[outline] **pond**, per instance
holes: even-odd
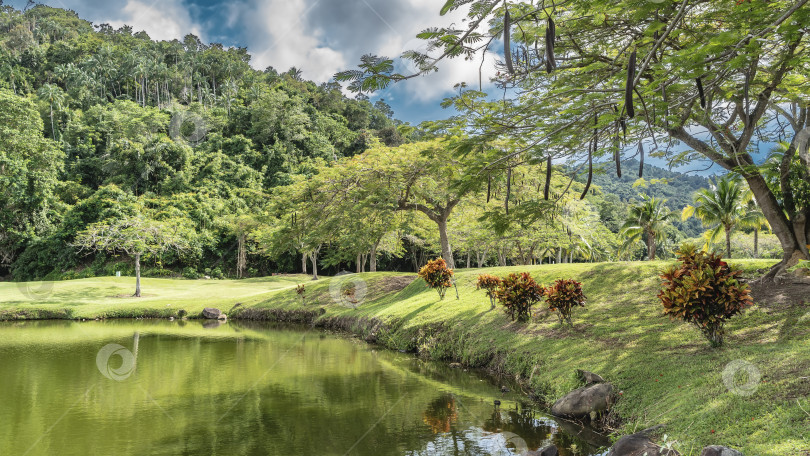
[[[307,329],[293,330],[233,322],[220,325],[195,321],[119,320],[78,322],[56,321],[0,323],[0,389],[4,397],[0,404],[0,455],[348,455],[519,454],[554,443],[564,455],[599,455],[598,445],[608,443],[597,435],[563,422],[559,423],[532,408],[519,393],[501,393],[501,385],[483,374],[418,359],[414,355],[388,351],[359,341]]]

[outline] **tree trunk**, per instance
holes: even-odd
[[[556,263],[559,264],[562,262],[562,248],[560,247],[558,247],[557,254]]]
[[[725,227],[726,250],[726,256],[727,260],[732,258],[731,249],[731,227]]]
[[[379,242],[373,244],[371,248],[370,255],[370,272],[377,272],[377,249]]]
[[[237,278],[242,279],[244,270],[246,267],[246,254],[245,243],[246,237],[245,233],[241,233],[238,237],[238,242],[237,269]]]
[[[135,267],[136,283],[136,287],[134,297],[141,297],[141,288],[140,279],[141,275],[140,264],[141,253],[137,253],[135,256]]]
[[[361,258],[362,254],[360,253],[358,253],[356,259],[356,273],[361,273]]]
[[[755,226],[754,233],[754,249],[753,254],[754,258],[759,258],[758,246],[759,228]]]
[[[308,273],[307,262],[307,255],[308,254],[304,253],[302,255],[302,268],[303,274],[307,274]]]
[[[810,259],[810,255],[806,245],[800,245],[799,237],[795,231],[796,223],[791,224],[773,193],[769,189],[763,177],[759,173],[751,175],[746,175],[745,178],[763,214],[770,224],[772,232],[777,236],[784,252],[783,261],[773,269],[766,277],[773,277],[785,269],[793,266],[801,259]]]
[[[648,255],[649,261],[655,261],[656,256],[655,233],[648,231],[647,236],[647,243]]]
[[[444,215],[443,217],[436,221],[439,229],[441,247],[442,253],[442,257],[445,261],[447,263],[447,267],[451,269],[455,268],[452,251],[447,233],[447,215]]]
[[[468,249],[466,253],[466,267],[468,270],[471,266],[471,251]]]
[[[314,251],[310,253],[310,257],[312,264],[312,272],[313,280],[318,280],[317,269],[317,260],[318,252]]]

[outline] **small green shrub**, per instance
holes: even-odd
[[[487,296],[489,297],[491,305],[491,309],[495,309],[496,299],[496,293],[498,288],[501,284],[501,279],[496,276],[488,274],[483,274],[478,276],[477,283],[477,289],[481,289],[485,290]]]
[[[531,315],[531,307],[542,299],[544,292],[543,287],[535,282],[528,272],[518,274],[512,273],[500,280],[500,285],[496,292],[496,298],[504,307],[507,314],[513,320],[524,322],[529,320]]]
[[[559,279],[550,286],[545,289],[546,300],[550,311],[556,312],[561,324],[566,323],[573,327],[572,318],[572,314],[573,308],[578,306],[585,307],[586,298],[582,290],[582,283],[572,279]]]
[[[443,300],[447,290],[452,286],[451,278],[453,277],[453,270],[448,268],[444,259],[440,258],[429,262],[419,271],[418,276],[426,282],[427,287],[434,289],[439,293],[441,301]]]
[[[738,314],[752,304],[748,285],[738,281],[741,271],[727,264],[718,255],[702,252],[693,245],[685,245],[678,253],[679,264],[668,268],[662,275],[662,289],[658,296],[664,307],[664,313],[675,319],[681,319],[698,327],[713,347],[722,347],[725,321]]]
[[[191,267],[185,267],[182,272],[182,276],[187,279],[193,280],[200,279],[202,276],[195,268]]]

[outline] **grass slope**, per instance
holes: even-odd
[[[810,307],[806,304],[789,305],[760,302],[727,325],[726,348],[711,350],[696,328],[664,318],[656,297],[659,281],[656,274],[666,265],[662,262],[645,263],[580,264],[489,268],[485,272],[498,275],[527,270],[541,283],[568,276],[582,281],[589,300],[586,307],[575,309],[573,329],[561,328],[556,317],[541,310],[531,324],[511,323],[499,309],[492,311],[483,292],[475,290],[475,278],[485,270],[457,270],[458,301],[452,288],[443,302],[418,279],[398,292],[396,286],[414,275],[374,273],[360,275],[367,288],[366,298],[356,309],[342,305],[329,288],[337,278],[312,282],[306,277],[274,277],[260,280],[199,282],[147,279],[143,284],[147,298],[136,300],[113,297],[130,291],[132,279],[97,279],[55,283],[49,296],[41,303],[25,302],[14,284],[0,283],[0,318],[15,309],[71,309],[73,317],[90,318],[142,311],[166,312],[167,305],[194,313],[206,305],[214,305],[226,311],[237,302],[250,310],[325,310],[320,322],[341,322],[343,327],[395,349],[412,350],[435,359],[460,361],[470,366],[487,367],[521,379],[534,394],[549,403],[579,385],[573,375],[578,367],[599,373],[623,392],[614,410],[625,420],[621,434],[664,423],[670,441],[675,439],[682,454],[697,456],[704,445],[721,444],[737,448],[747,455],[810,456],[810,341]],[[722,373],[727,364],[738,359],[754,364],[763,378],[752,396],[735,395],[724,385]],[[770,266],[772,261],[735,261],[748,271]],[[307,285],[304,304],[295,291],[296,279]]]

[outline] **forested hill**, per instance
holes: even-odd
[[[603,172],[594,174],[593,183],[599,186],[604,193],[615,195],[623,201],[636,201],[641,193],[658,198],[667,199],[667,206],[674,210],[679,210],[688,205],[693,204],[693,194],[700,189],[709,187],[710,181],[706,177],[675,172],[647,164],[644,165],[642,182],[638,176],[639,161],[635,159],[630,159],[622,162],[623,173],[621,178],[617,177],[613,164],[606,165]]]
[[[179,41],[152,41],[146,33],[87,22],[71,11],[39,5],[24,11],[0,5],[0,112],[6,129],[0,137],[0,262],[0,277],[32,278],[69,270],[80,264],[80,255],[68,247],[76,233],[105,218],[151,211],[160,218],[192,226],[200,236],[191,258],[184,263],[215,270],[235,247],[240,231],[239,214],[260,212],[268,191],[314,169],[319,164],[362,152],[377,138],[389,146],[403,143],[414,130],[394,120],[392,111],[386,103],[344,97],[338,84],[317,84],[303,80],[295,67],[281,73],[270,67],[260,72],[250,67],[248,50],[204,43],[192,34]]]

